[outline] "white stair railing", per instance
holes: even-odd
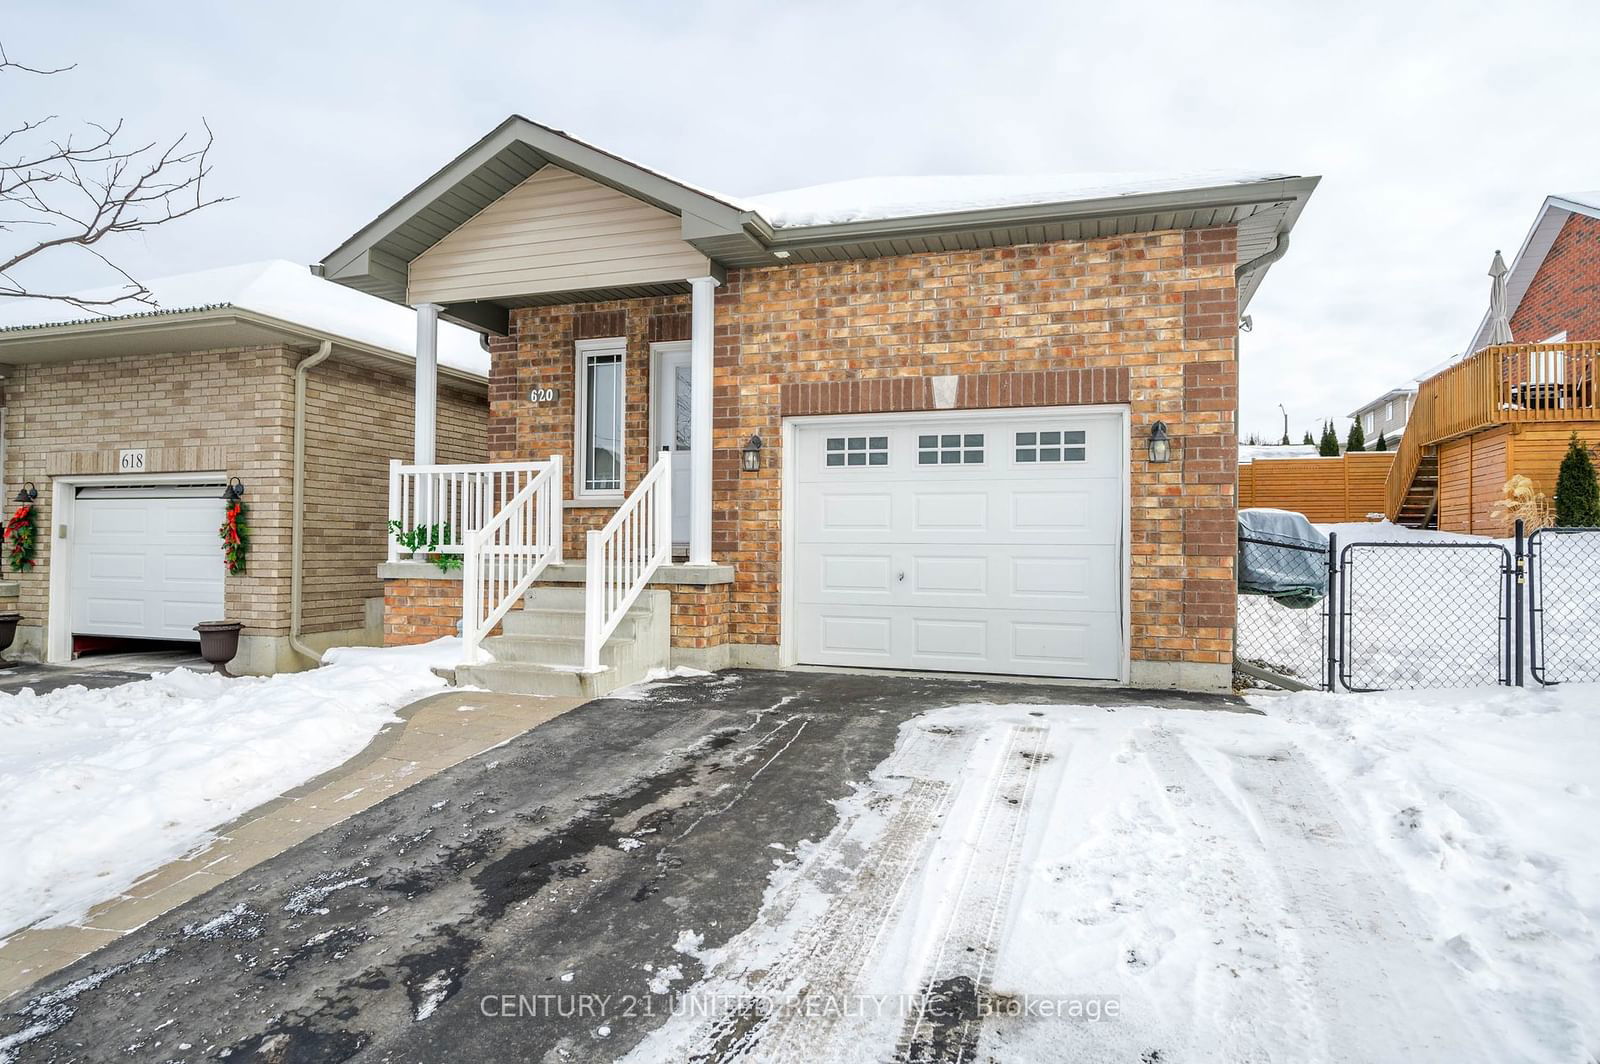
[[[541,471],[518,490],[482,527],[466,532],[463,548],[463,632],[465,664],[477,664],[482,642],[549,564],[561,561],[563,528],[562,461],[558,454],[545,463]]]
[[[631,607],[659,566],[669,560],[672,548],[671,455],[663,452],[651,470],[603,528],[586,533],[586,574],[584,670],[598,671],[601,648]]]
[[[420,527],[437,533],[437,542],[427,542],[427,551],[448,554],[463,553],[467,533],[482,528],[549,465],[543,462],[436,465],[406,465],[395,459],[390,464],[389,511],[391,526],[389,561],[399,561],[403,552],[391,529],[398,527],[401,532],[411,532]]]

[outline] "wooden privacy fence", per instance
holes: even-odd
[[[1367,521],[1369,515],[1386,511],[1385,485],[1395,452],[1351,452],[1340,457],[1260,459],[1239,466],[1239,508],[1266,507],[1296,511],[1317,522]]]

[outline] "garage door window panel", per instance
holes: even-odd
[[[982,464],[984,460],[984,433],[941,433],[937,434],[918,434],[918,465],[928,465]]]
[[[880,467],[889,465],[889,442],[887,436],[830,436],[825,439],[825,465],[830,468],[875,466]]]
[[[1016,433],[1016,462],[1028,464],[1071,462],[1084,462],[1088,460],[1086,437],[1086,432],[1082,430],[1051,430],[1020,432]]]

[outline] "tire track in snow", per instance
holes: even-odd
[[[815,1045],[816,1018],[804,1015],[805,997],[838,999],[857,991],[862,971],[875,955],[883,933],[951,798],[950,781],[938,777],[938,768],[962,763],[975,738],[954,728],[921,728],[900,745],[876,774],[885,781],[905,780],[905,790],[895,795],[876,783],[866,790],[863,805],[816,846],[796,871],[772,894],[756,924],[720,951],[711,981],[701,987],[711,992],[794,1007],[766,1011],[754,1006],[708,1017],[686,1017],[687,1031],[670,1024],[636,1048],[630,1059],[704,1062],[738,1060],[827,1059],[799,1042]],[[785,942],[770,963],[764,955],[774,940]]]
[[[991,994],[1000,933],[1020,861],[1025,827],[1048,734],[1046,726],[1010,727],[1001,766],[986,794],[975,846],[967,848],[958,896],[937,939],[938,945],[922,984],[917,1010],[909,1017],[898,1041],[895,1059],[913,1064],[965,1064],[976,1059],[981,1022],[979,1007]],[[1005,840],[1000,853],[982,847],[983,840]]]

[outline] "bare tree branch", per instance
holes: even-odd
[[[102,241],[172,222],[233,197],[208,196],[204,184],[211,171],[209,155],[214,139],[210,126],[202,118],[203,139],[186,132],[163,147],[155,141],[129,146],[121,142],[123,123],[86,123],[83,129],[62,137],[45,135],[45,127],[58,119],[54,115],[25,121],[0,134],[0,297],[48,299],[87,309],[131,303],[155,304],[149,289],[100,249]],[[112,296],[92,299],[34,290],[17,273],[18,268],[74,253],[90,256],[125,282]],[[0,73],[59,74],[74,67],[50,69],[31,67],[11,61],[0,44]],[[17,232],[26,226],[26,240]]]

